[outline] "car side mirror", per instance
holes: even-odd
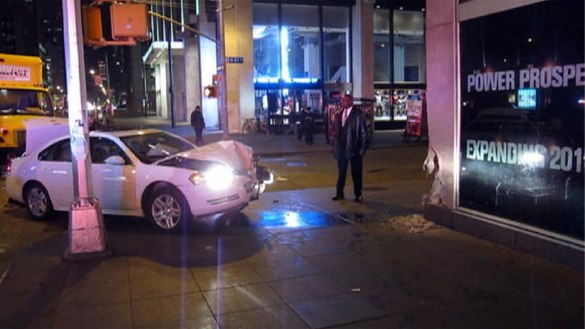
[[[107,157],[104,161],[104,163],[108,164],[117,165],[123,165],[126,163],[123,157],[119,155],[114,155]]]

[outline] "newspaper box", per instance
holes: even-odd
[[[418,142],[423,136],[426,136],[427,126],[426,128],[425,105],[424,98],[418,95],[411,95],[407,101],[406,108],[407,119],[406,124],[403,135],[403,139],[406,141],[409,141],[411,137],[416,137]]]

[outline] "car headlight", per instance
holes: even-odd
[[[208,186],[214,190],[223,190],[229,187],[232,183],[234,179],[234,175],[232,170],[228,167],[223,165],[213,165],[202,171],[197,171],[193,174],[189,178],[192,183],[196,185],[200,185],[204,184]]]

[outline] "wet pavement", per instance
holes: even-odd
[[[1,203],[0,238],[13,241],[1,254],[0,299],[0,328],[320,328],[583,328],[583,272],[541,259],[440,227],[422,219],[420,200],[430,187],[430,179],[407,179],[378,183],[374,188],[364,189],[364,203],[330,201],[332,187],[268,192],[238,215],[222,218],[216,226],[196,222],[185,234],[161,234],[139,218],[105,217],[110,256],[78,262],[66,262],[62,258],[67,242],[67,215],[61,215],[48,222],[30,221],[23,208]],[[267,155],[328,151],[326,145],[271,146],[286,141],[277,136],[236,136]],[[410,147],[388,136],[378,137],[376,148]]]

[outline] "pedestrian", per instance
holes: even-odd
[[[201,109],[199,105],[197,105],[194,110],[191,114],[190,123],[194,130],[196,138],[196,142],[195,140],[196,145],[200,145],[203,144],[202,134],[203,130],[205,127],[205,123],[204,118],[202,114]]]
[[[354,202],[362,202],[362,182],[363,156],[369,144],[365,116],[360,109],[353,107],[353,97],[349,94],[343,96],[341,100],[341,110],[335,115],[334,122],[334,135],[331,142],[333,156],[337,160],[338,176],[336,186],[336,193],[332,200],[336,201],[344,199],[344,189],[348,164],[351,164],[351,174],[353,183],[354,195]]]
[[[288,115],[289,124],[288,128],[285,130],[284,135],[288,135],[292,133],[293,135],[297,135],[297,114],[295,110],[293,108]]]
[[[313,141],[314,119],[312,113],[311,107],[306,107],[303,111],[301,115],[301,121],[302,131],[304,135],[305,142],[312,145]]]

